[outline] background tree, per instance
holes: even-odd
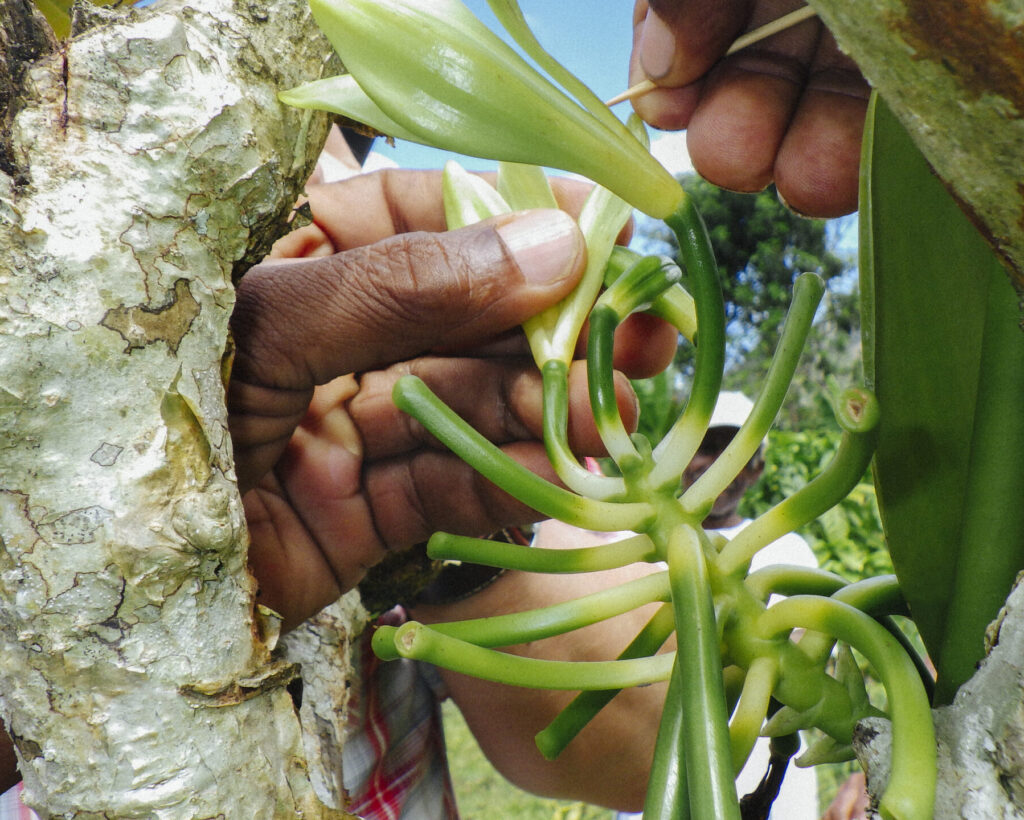
[[[837,247],[853,225],[850,221],[832,222],[803,218],[783,205],[772,186],[754,195],[723,190],[692,174],[679,177],[707,223],[718,266],[728,323],[727,362],[724,387],[754,395],[775,348],[790,301],[794,277],[804,272],[815,272],[825,279],[827,289],[778,428],[792,430],[832,425],[830,394],[836,387],[860,380],[860,329],[856,280],[852,259]],[[688,392],[686,388],[692,369],[692,347],[680,346],[673,368],[655,379],[636,385],[644,404],[641,431],[659,437],[671,422]],[[673,236],[662,224],[641,218],[635,243],[642,251],[676,257],[678,250]]]

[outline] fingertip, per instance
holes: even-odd
[[[809,92],[802,104],[779,150],[774,173],[779,194],[788,207],[800,214],[817,218],[835,218],[855,211],[858,203],[860,149],[866,103],[863,99],[842,94]]]
[[[614,359],[614,366],[631,378],[649,378],[663,371],[671,362],[677,349],[678,339],[678,332],[672,325],[657,317],[647,314],[638,313],[630,316],[616,329]]]
[[[541,209],[515,214],[500,221],[496,228],[498,235],[515,262],[527,283],[543,287],[562,286],[568,282],[575,282],[583,272],[586,254],[585,242],[577,223],[565,212],[553,209]]]
[[[657,88],[632,100],[633,109],[638,116],[655,129],[667,131],[677,131],[686,128],[689,124],[700,98],[702,83],[698,82],[678,88]]]
[[[675,64],[677,47],[675,31],[651,8],[642,24],[637,44],[640,64],[647,76],[655,81],[665,78],[670,74]]]

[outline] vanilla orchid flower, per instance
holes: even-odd
[[[328,110],[365,124],[379,132],[471,156],[557,168],[587,176],[647,214],[661,218],[673,212],[683,196],[679,185],[617,118],[579,82],[542,51],[512,0],[492,0],[492,7],[522,46],[577,97],[579,102],[537,71],[518,53],[476,18],[460,0],[310,0],[314,17],[341,58],[349,74],[316,81],[282,93],[281,100],[295,106]]]

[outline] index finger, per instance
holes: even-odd
[[[441,232],[447,229],[443,211],[442,172],[387,169],[353,177],[339,182],[308,187],[309,201],[315,224],[336,252],[368,245],[395,235],[416,231]],[[579,180],[553,177],[549,181],[560,208],[577,217],[593,185]],[[619,242],[627,242],[631,232],[631,223],[619,236]],[[494,174],[484,174],[492,182]]]

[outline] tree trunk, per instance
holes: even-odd
[[[992,245],[1009,264],[1017,290],[1024,293],[1024,35],[1024,3],[1020,0],[870,0],[864,3],[847,0],[810,0],[839,42],[889,104],[942,179]]]
[[[303,3],[280,0],[169,0],[137,13],[79,8],[74,39],[59,46],[46,37],[27,0],[2,0],[0,198],[0,711],[16,742],[28,801],[47,817],[342,817],[344,812],[323,807],[311,788],[295,707],[284,686],[297,674],[294,665],[272,656],[273,618],[253,611],[253,583],[246,569],[247,534],[227,435],[224,384],[230,365],[228,321],[233,301],[232,277],[262,255],[281,229],[327,134],[325,117],[278,105],[276,91],[337,70]]]

